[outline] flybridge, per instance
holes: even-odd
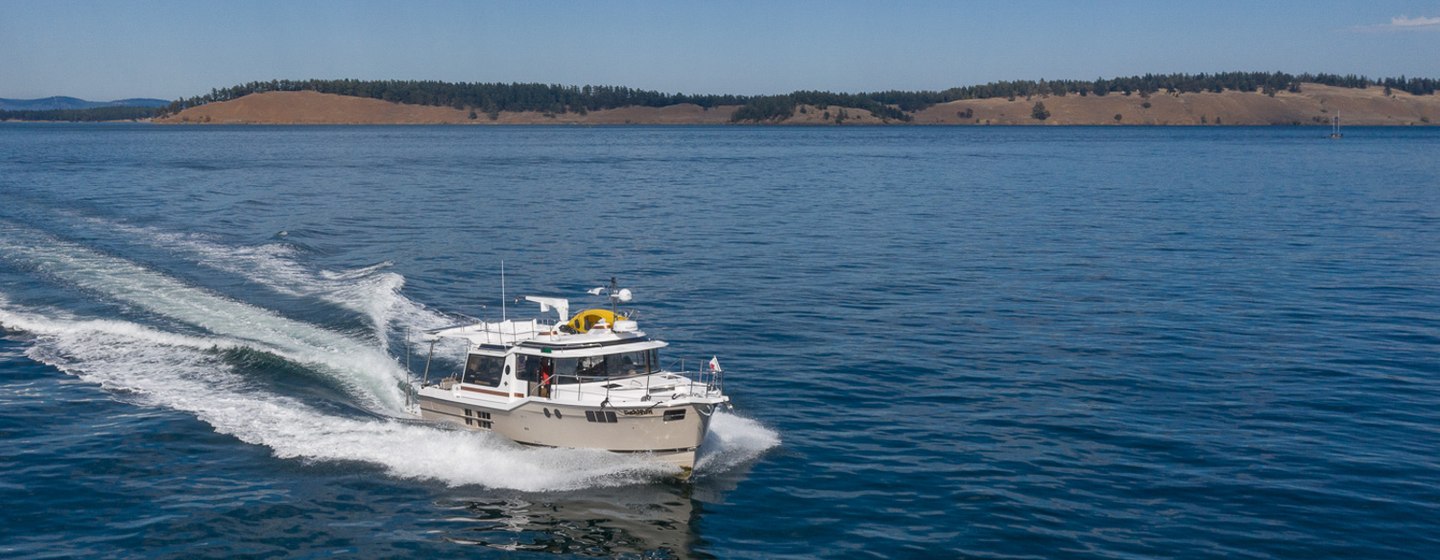
[[[540,304],[542,313],[554,310],[559,320],[551,324],[535,318],[527,321],[504,320],[497,322],[482,322],[433,330],[426,333],[429,338],[458,338],[465,339],[476,345],[514,345],[518,344],[554,346],[602,345],[648,340],[635,321],[616,311],[599,308],[584,310],[572,318],[569,314],[569,301],[564,298],[526,296],[525,300]],[[633,297],[629,289],[617,289],[611,293],[612,303],[632,301]],[[589,292],[598,295],[602,287]]]
[[[587,291],[592,295],[605,295],[610,299],[611,310],[599,308],[584,310],[572,318],[569,314],[570,303],[568,299],[551,297],[525,296],[524,300],[540,304],[541,313],[556,312],[559,321],[552,323],[545,323],[538,319],[527,321],[503,320],[499,322],[486,322],[442,328],[426,332],[427,336],[439,338],[466,338],[477,344],[513,344],[543,336],[554,338],[566,335],[585,334],[597,329],[596,336],[607,331],[613,334],[637,334],[642,336],[636,323],[617,311],[618,304],[633,302],[633,294],[629,289],[619,288],[613,276],[609,287],[598,287]],[[504,282],[502,262],[502,300]]]

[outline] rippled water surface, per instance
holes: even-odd
[[[477,556],[520,557],[1434,558],[1440,553],[1440,130],[1353,128],[1338,142],[1311,128],[748,128],[188,127],[0,124],[0,533],[1,557]],[[582,451],[533,449],[401,419],[408,332],[449,322],[445,312],[499,318],[501,260],[509,292],[575,298],[614,275],[635,292],[642,328],[671,342],[670,358],[721,358],[736,411],[717,418],[696,478],[682,484],[645,459]]]

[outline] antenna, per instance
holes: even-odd
[[[617,304],[629,304],[635,297],[628,288],[622,288],[615,280],[615,276],[611,276],[611,285],[594,288],[586,289],[586,294],[595,295],[605,295],[605,297],[611,298],[611,312],[616,312],[615,308]]]
[[[502,301],[502,322],[507,319],[506,310],[506,305],[505,280],[504,261],[502,258],[501,263],[501,279]]]
[[[601,286],[587,291],[592,295],[606,295],[610,301],[612,313],[618,313],[618,303],[627,303],[633,300],[633,293],[628,289],[618,287],[618,283],[616,278],[612,276],[609,287]]]
[[[618,314],[616,294],[618,290],[617,278],[613,275],[610,281],[610,285],[608,294],[612,309],[611,308],[612,313]]]

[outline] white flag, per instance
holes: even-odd
[[[717,372],[715,373],[723,372],[718,361],[718,357],[712,356],[712,358],[709,362],[709,368],[711,372]]]

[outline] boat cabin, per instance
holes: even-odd
[[[460,374],[440,380],[441,388],[448,389],[456,384],[489,390],[479,392],[516,398],[531,396],[547,398],[557,386],[597,383],[663,372],[658,350],[668,345],[664,342],[651,339],[638,329],[633,321],[613,316],[594,319],[590,310],[575,317],[586,321],[545,325],[535,321],[480,323],[438,330],[431,333],[435,338],[458,338],[466,341],[468,348],[464,367]]]
[[[537,347],[528,345],[506,348],[479,346],[470,349],[463,372],[457,381],[463,384],[492,388],[517,389],[524,388],[524,395],[547,396],[541,387],[598,382],[661,372],[659,349],[666,343],[655,341],[643,340],[617,347],[571,349],[546,345]]]

